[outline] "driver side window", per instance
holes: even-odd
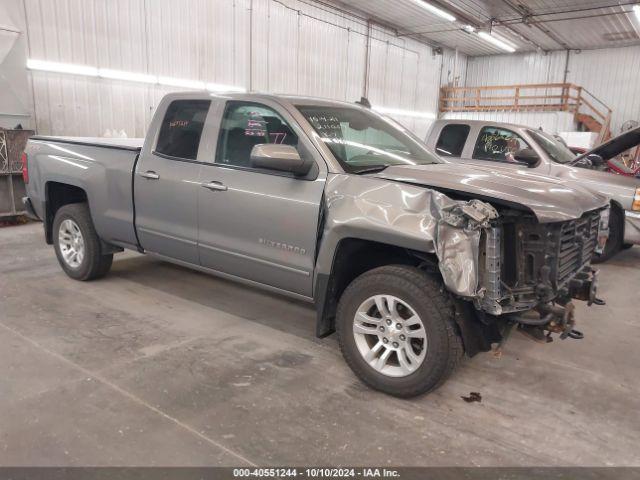
[[[245,102],[228,102],[220,130],[216,159],[216,163],[246,168],[251,168],[250,155],[254,146],[261,144],[283,144],[298,147],[298,137],[284,119],[274,110],[264,105]]]
[[[473,158],[475,159],[495,161],[509,163],[521,164],[521,162],[516,161],[514,156],[517,151],[527,148],[531,148],[527,142],[523,140],[520,136],[511,130],[495,127],[484,127],[480,132],[473,153]]]

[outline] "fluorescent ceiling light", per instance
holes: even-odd
[[[516,45],[510,40],[506,37],[498,33],[495,30],[490,33],[492,37],[502,42],[508,46],[512,48],[517,49],[517,45]]]
[[[61,73],[89,76],[98,76],[98,69],[94,67],[81,65],[70,64],[28,59],[27,62],[27,69]]]
[[[440,17],[452,22],[456,21],[456,17],[452,15],[444,10],[437,7],[429,3],[425,2],[421,0],[412,0],[414,4],[415,4],[428,11]]]
[[[159,77],[157,82],[161,85],[183,88],[202,90],[206,88],[205,82],[198,81],[192,80],[175,78],[167,77]]]
[[[516,51],[516,49],[510,45],[486,32],[479,32],[478,34],[481,38],[499,48],[508,52],[512,53]]]
[[[638,21],[640,22],[640,4],[637,4],[633,6],[633,10],[635,14]]]
[[[153,84],[157,83],[157,77],[150,75],[140,73],[136,73],[117,70],[99,68],[98,75],[101,77],[110,79],[144,83],[149,83]]]
[[[156,85],[162,85],[190,89],[201,90],[206,89],[213,92],[247,92],[244,87],[212,83],[206,83],[202,81],[152,75],[148,74],[101,68],[90,66],[61,63],[30,59],[27,59],[27,69],[34,70],[97,77],[108,79],[118,80]]]
[[[435,119],[437,114],[430,112],[423,112],[383,107],[376,106],[372,106],[372,109],[378,112],[383,114],[400,116],[421,118],[428,119]]]
[[[471,33],[475,32],[476,28],[471,25],[465,25],[462,27],[466,32]]]

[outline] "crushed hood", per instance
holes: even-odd
[[[591,192],[574,184],[568,185],[566,180],[558,179],[529,172],[526,168],[516,170],[509,167],[468,165],[453,163],[423,165],[391,166],[374,176],[381,178],[435,188],[446,192],[461,192],[489,202],[493,200],[502,203],[520,206],[533,212],[539,221],[543,223],[569,220],[581,217],[585,212],[606,206],[609,202],[604,196]]]
[[[640,145],[640,127],[638,127],[627,131],[608,141],[581,155],[571,162],[573,164],[586,157],[593,154],[601,156],[603,160],[607,161],[626,151],[639,145]]]

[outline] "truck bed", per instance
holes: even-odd
[[[132,184],[132,177],[138,156],[145,139],[35,136],[29,139],[26,150],[30,177],[30,197],[37,216],[47,222],[51,222],[46,209],[46,200],[52,198],[52,192],[63,190],[61,195],[70,196],[69,188],[76,188],[75,197],[81,199],[85,196],[91,208],[93,222],[97,232],[102,239],[112,244],[129,248],[136,248],[137,244],[134,225],[134,208]]]

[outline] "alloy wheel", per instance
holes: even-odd
[[[60,251],[65,263],[72,268],[79,268],[84,258],[85,252],[84,238],[80,229],[76,222],[70,219],[65,219],[60,225],[58,238]]]
[[[356,312],[353,324],[353,332],[357,348],[365,361],[374,369],[381,374],[392,377],[404,377],[409,375],[419,368],[425,359],[427,348],[427,336],[423,322],[413,308],[404,301],[392,295],[375,295],[365,300],[359,307]]]

